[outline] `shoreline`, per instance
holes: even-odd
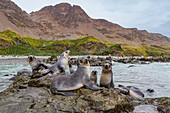
[[[106,55],[108,56],[94,55],[81,55],[77,56],[70,56],[70,58],[76,58],[80,56],[91,56],[93,58],[99,58],[97,57],[105,58],[110,57],[114,59],[128,59],[132,58],[136,59],[147,58],[145,59],[158,58],[170,58],[170,56],[163,57],[163,56],[156,57],[150,56],[146,57],[142,56],[114,56]],[[13,55],[0,55],[0,59],[25,59],[29,56],[27,56]],[[34,56],[37,58],[48,58],[52,56],[50,56]]]
[[[1,55],[0,58],[0,60],[17,60],[22,59],[20,60],[24,59],[27,59],[29,57],[27,56],[21,56],[7,55]],[[51,56],[35,56],[36,58],[41,59],[47,59]]]

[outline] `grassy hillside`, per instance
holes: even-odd
[[[108,55],[110,54],[116,56],[142,56],[140,55],[147,56],[163,56],[161,55],[169,56],[170,54],[170,48],[162,46],[155,45],[143,46],[137,48],[135,47],[131,47],[123,46],[122,48],[121,44],[113,44],[106,42],[101,41],[92,36],[89,36],[82,38],[74,40],[67,40],[53,41],[39,40],[28,37],[23,37],[16,33],[10,30],[6,30],[8,31],[0,32],[0,55],[37,55],[41,55],[45,56],[50,55],[60,55],[63,51],[67,50],[71,50],[71,55],[85,55],[89,54],[100,55]]]

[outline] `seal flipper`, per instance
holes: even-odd
[[[53,94],[55,94],[56,96],[56,94],[60,95],[69,96],[75,96],[75,94],[70,92],[62,92],[54,91]]]
[[[15,79],[19,76],[15,76],[9,79],[11,81],[17,80]]]
[[[121,93],[127,95],[129,95],[129,89],[126,87],[122,85],[118,85],[118,88],[115,88]]]
[[[65,71],[65,69],[59,65],[58,68],[60,73],[66,72]]]
[[[40,63],[42,64],[38,64],[41,66],[45,68],[46,69],[50,68],[44,64]]]
[[[50,73],[53,73],[52,70],[48,69],[46,69],[42,71],[41,74],[43,76],[44,76]]]
[[[110,88],[114,88],[113,77],[113,72],[111,70],[112,75],[111,73],[111,77]]]
[[[102,88],[97,86],[91,82],[89,78],[86,80],[83,81],[87,81],[83,83],[85,86],[92,90],[100,90],[104,88]]]

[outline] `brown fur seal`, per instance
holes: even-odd
[[[77,70],[73,73],[69,75],[61,76],[63,75],[58,76],[55,78],[53,80],[51,84],[51,85],[50,89],[52,94],[59,94],[67,96],[73,96],[74,94],[75,93],[65,92],[66,91],[75,90],[80,88],[84,86],[86,86],[90,89],[94,90],[98,90],[102,89],[91,82],[89,76],[90,78],[90,66],[89,62],[86,57],[79,57],[77,61]]]
[[[97,71],[92,71],[91,73],[90,80],[96,84],[97,84]]]
[[[47,69],[42,71],[41,74],[41,75],[45,75],[49,73],[55,74],[65,72],[66,69],[68,64],[68,60],[70,52],[70,50],[66,50],[68,51],[63,52],[57,62],[53,65]]]
[[[28,57],[28,61],[32,69],[32,74],[34,74],[38,72],[41,72],[43,70],[48,68],[49,67],[39,61],[38,62],[38,58],[37,60],[36,57],[31,55],[29,56]]]
[[[21,69],[23,70],[18,71],[16,76],[13,77],[8,80],[12,80],[12,81],[16,79],[19,75],[23,74],[27,74],[29,76],[33,75],[32,74],[32,72],[26,69]]]
[[[107,63],[103,65],[102,69],[102,73],[100,79],[100,86],[103,87],[110,88],[114,88],[113,78],[113,74],[111,65],[108,63]]]
[[[122,85],[117,86],[119,87],[120,92],[127,95],[128,93],[129,96],[141,99],[143,99],[144,95],[139,88],[132,86],[126,86],[126,87]]]
[[[127,86],[127,87],[129,91],[129,95],[133,97],[138,98],[140,99],[144,97],[144,95],[139,88],[132,86]]]

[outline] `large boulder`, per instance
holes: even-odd
[[[27,74],[22,74],[17,77],[17,78],[6,90],[0,93],[0,110],[6,113],[31,112],[84,112],[132,112],[134,109],[134,105],[138,105],[142,103],[145,103],[145,101],[140,101],[134,102],[134,99],[124,95],[114,89],[107,89],[105,88],[101,90],[97,91],[93,91],[87,88],[82,88],[71,92],[75,93],[75,96],[70,96],[54,95],[50,93],[49,87],[54,76],[47,75],[47,76],[40,77],[40,75],[36,75],[31,77]],[[66,76],[68,75],[64,75],[62,76]]]

